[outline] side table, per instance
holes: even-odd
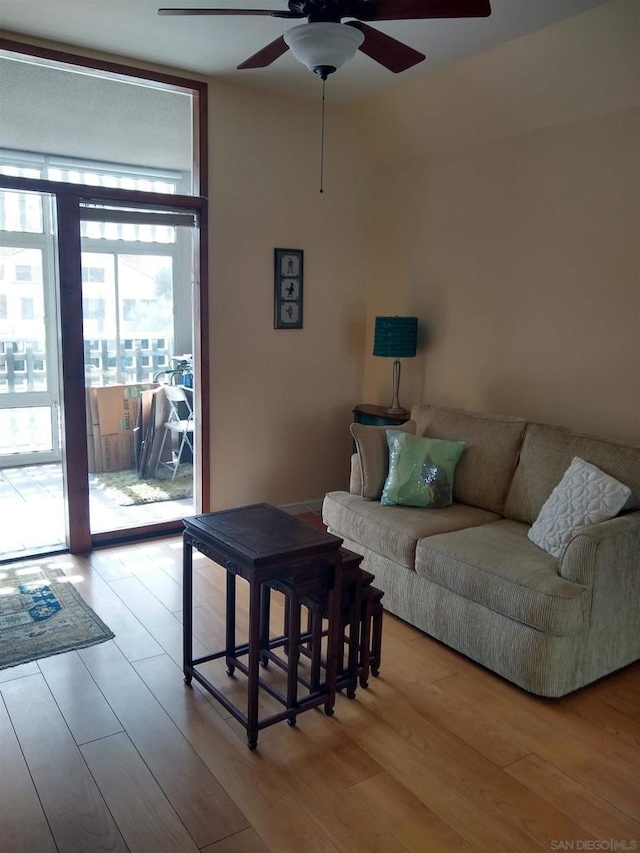
[[[391,414],[387,413],[385,407],[371,404],[358,404],[353,410],[353,418],[355,423],[376,426],[399,426],[410,419],[410,413],[398,414]],[[352,443],[352,453],[356,453],[356,443],[354,439]]]
[[[267,504],[257,504],[239,508],[209,513],[184,519],[183,551],[183,667],[185,684],[194,678],[230,712],[246,729],[249,749],[256,749],[259,730],[284,719],[293,725],[299,713],[322,704],[327,714],[332,715],[335,701],[338,645],[340,626],[341,573],[340,537],[317,531],[285,512]],[[272,642],[268,641],[268,625],[264,625],[268,586],[291,597],[291,612],[299,614],[301,596],[317,593],[328,597],[329,606],[328,662],[325,682],[306,696],[298,698],[299,619],[292,627],[290,636],[281,638],[288,651],[286,696],[259,677],[259,666]],[[192,622],[192,551],[194,547],[226,570],[226,613],[225,648],[197,659],[193,659]],[[247,677],[247,708],[245,712],[214,686],[198,668],[201,664],[221,658],[225,660],[228,674],[232,676],[236,668]],[[235,625],[236,603],[236,576],[242,577],[249,584],[249,613],[248,642],[237,644]],[[259,720],[258,705],[260,688],[285,707],[282,711]]]
[[[349,699],[355,698],[356,686],[358,679],[361,687],[367,688],[370,673],[377,677],[379,673],[382,641],[382,622],[384,610],[382,605],[383,591],[373,586],[374,575],[358,567],[363,557],[341,548],[342,564],[341,633],[339,643],[337,681],[337,690],[345,688]],[[320,645],[315,638],[324,634],[322,623],[326,613],[323,602],[307,598],[301,601],[308,610],[307,631],[300,635],[302,653],[312,658],[311,680],[325,663],[319,656]],[[310,649],[304,648],[307,640],[311,640]],[[301,682],[307,686],[308,682],[302,678]],[[312,659],[317,653],[317,662]],[[348,637],[344,632],[348,627]]]
[[[381,426],[382,425],[401,425],[410,419],[410,413],[398,414],[390,414],[386,412],[385,407],[371,404],[358,404],[353,410],[354,421],[361,424]]]

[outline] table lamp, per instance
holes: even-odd
[[[417,317],[389,316],[378,316],[375,320],[375,329],[373,355],[380,357],[389,357],[394,358],[393,371],[393,399],[390,407],[386,409],[386,414],[405,414],[406,410],[399,405],[399,387],[401,366],[400,358],[415,357],[417,346]]]

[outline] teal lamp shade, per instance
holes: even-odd
[[[418,317],[388,316],[378,316],[375,321],[373,356],[394,358],[393,373],[393,397],[391,406],[385,410],[390,414],[405,414],[406,410],[399,404],[400,358],[406,358],[415,357],[417,349],[417,337]]]
[[[417,335],[418,317],[390,316],[377,316],[375,322],[375,328],[373,356],[400,358],[415,357],[417,348]]]

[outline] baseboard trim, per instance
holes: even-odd
[[[284,505],[279,505],[279,508],[292,515],[297,515],[309,512],[319,513],[320,515],[323,501],[322,499],[315,499],[302,502],[298,502]]]

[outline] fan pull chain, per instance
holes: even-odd
[[[325,115],[325,84],[326,82],[323,78],[322,83],[322,108],[321,131],[321,145],[320,168],[320,193],[323,193],[324,152],[324,137]]]

